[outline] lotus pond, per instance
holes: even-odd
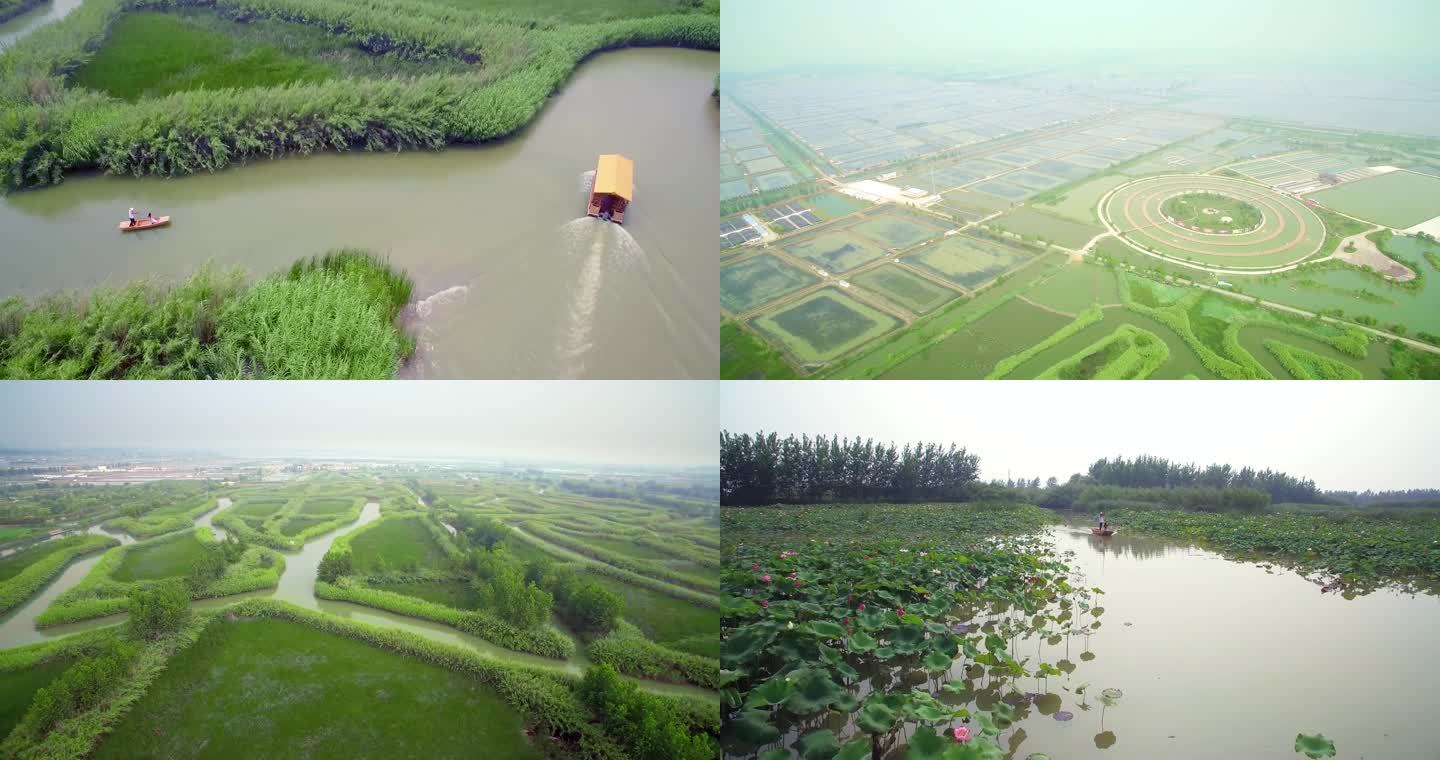
[[[725,754],[735,758],[1088,758],[1347,757],[1422,757],[1434,751],[1426,721],[1440,699],[1440,665],[1426,653],[1440,625],[1440,599],[1373,585],[1363,594],[1322,594],[1310,579],[1270,562],[1237,561],[1172,539],[1131,536],[1123,520],[1120,534],[1104,540],[1081,528],[1029,525],[1046,513],[1033,507],[877,505],[726,510],[721,643]],[[863,510],[871,512],[870,530],[855,519]]]

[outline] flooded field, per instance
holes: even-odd
[[[415,278],[417,298],[406,318],[418,337],[419,351],[404,374],[417,377],[484,378],[567,377],[696,377],[713,375],[718,348],[714,309],[718,295],[709,230],[713,208],[694,192],[716,186],[717,112],[710,94],[719,55],[709,52],[650,48],[605,53],[581,65],[536,121],[518,136],[492,145],[427,153],[323,155],[266,162],[216,174],[175,179],[76,177],[52,188],[0,198],[0,224],[6,231],[6,251],[0,262],[0,296],[90,288],[144,277],[179,278],[207,262],[263,275],[288,266],[293,260],[340,246],[366,247],[388,257]],[[600,153],[623,153],[635,161],[635,198],[622,228],[584,217],[585,185]],[[118,236],[113,225],[131,207],[174,217],[169,229]]]

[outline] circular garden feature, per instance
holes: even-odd
[[[1161,202],[1161,210],[1167,221],[1185,228],[1209,234],[1244,234],[1260,226],[1263,220],[1263,214],[1257,207],[1243,200],[1212,191],[1201,191],[1174,195]]]
[[[1209,175],[1166,175],[1139,179],[1116,188],[1100,204],[1101,219],[1127,244],[1138,250],[1202,268],[1266,271],[1304,261],[1319,252],[1325,238],[1325,228],[1319,217],[1301,202],[1253,182]]]

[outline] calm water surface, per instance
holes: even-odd
[[[393,154],[329,154],[262,162],[218,173],[174,179],[75,176],[54,187],[0,197],[0,296],[89,288],[150,276],[181,277],[205,263],[242,266],[254,276],[272,272],[300,258],[345,245],[372,249],[408,271],[416,282],[416,301],[407,316],[421,347],[406,376],[467,378],[638,377],[662,378],[713,377],[718,359],[718,293],[713,226],[718,178],[718,111],[710,95],[718,53],[646,47],[602,54],[583,64],[522,135],[490,145]],[[635,197],[623,228],[584,218],[585,187],[600,153],[623,153],[635,161]],[[114,227],[130,206],[175,217],[169,229],[120,235]]]
[[[1292,758],[1295,734],[1321,732],[1336,741],[1339,758],[1437,758],[1433,721],[1440,698],[1440,661],[1433,656],[1434,638],[1440,634],[1440,598],[1383,591],[1351,600],[1319,592],[1317,586],[1289,572],[1229,561],[1213,553],[1158,540],[1117,535],[1109,539],[1058,529],[1053,534],[1060,551],[1074,551],[1073,565],[1084,573],[1085,585],[1103,588],[1101,630],[1069,642],[1077,669],[1069,677],[1048,679],[1051,690],[1076,717],[1065,724],[1035,713],[1018,725],[1026,734],[1015,757],[1043,751],[1057,758]],[[1099,690],[1114,687],[1125,693],[1113,706],[1101,710]],[[1080,709],[1071,689],[1086,683],[1090,711]],[[1053,662],[1064,656],[1063,645],[1041,648],[1043,660]],[[1083,662],[1075,651],[1077,647],[1096,656]],[[1033,680],[1021,689],[1047,691]],[[1019,651],[1034,658],[1034,642]]]

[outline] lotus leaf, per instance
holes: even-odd
[[[891,637],[891,646],[900,654],[911,654],[917,651],[924,642],[925,638],[925,631],[923,625],[906,625],[899,628]]]
[[[849,742],[848,742],[832,760],[868,760],[871,756],[871,741],[869,737],[863,735]]]
[[[959,680],[951,680],[942,686],[942,690],[950,693],[959,695],[963,697],[967,696],[972,692],[972,687],[968,682]]]
[[[750,615],[758,613],[761,607],[752,600],[732,595],[723,595],[720,600],[720,612],[722,616],[731,617]]]
[[[799,742],[801,757],[805,760],[828,760],[836,755],[840,750],[840,745],[831,729],[823,729],[806,734]]]
[[[897,652],[895,648],[891,646],[883,646],[875,649],[874,654],[875,657],[881,660],[888,660],[897,656]]]
[[[917,728],[911,737],[904,757],[908,760],[939,760],[950,745],[945,739],[938,735],[933,727],[926,725]]]
[[[750,664],[755,658],[776,637],[776,627],[769,623],[758,623],[742,627],[735,631],[721,644],[721,659],[724,666],[733,668],[737,666]]]
[[[784,703],[793,691],[793,685],[783,676],[778,675],[773,677],[751,690],[745,701],[745,707],[752,708]]]
[[[781,749],[770,749],[759,755],[758,760],[791,760],[790,754],[787,750]]]
[[[1296,753],[1302,753],[1312,760],[1323,758],[1334,757],[1336,753],[1334,742],[1322,734],[1311,735],[1297,734],[1294,747]]]
[[[1116,737],[1113,731],[1105,731],[1097,734],[1094,738],[1094,744],[1099,749],[1106,749],[1115,744]]]
[[[942,673],[948,671],[953,664],[953,659],[945,654],[932,650],[922,659],[922,665],[927,672],[934,673]]]
[[[750,747],[756,747],[771,743],[781,738],[781,732],[769,722],[770,712],[763,710],[754,709],[742,711],[735,719],[729,721],[736,737]]]
[[[822,668],[806,668],[795,672],[789,679],[794,689],[785,702],[786,709],[797,715],[809,715],[823,710],[838,700],[844,699],[847,695],[846,691],[832,680],[828,672]]]
[[[991,716],[995,722],[996,726],[1002,729],[1007,727],[1014,721],[1015,715],[1015,708],[1007,703],[999,702],[993,706],[990,712]]]
[[[876,647],[878,642],[871,636],[863,631],[860,631],[853,634],[848,638],[847,643],[850,650],[854,652],[863,653],[873,651]]]
[[[810,631],[814,634],[826,639],[841,639],[845,637],[845,629],[840,625],[830,621],[812,621],[808,625]]]
[[[898,712],[904,703],[904,698],[894,695],[872,693],[865,701],[859,713],[858,724],[861,729],[872,734],[884,734],[890,732],[899,716]]]

